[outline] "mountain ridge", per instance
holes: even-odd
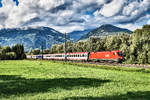
[[[122,33],[126,33],[130,34],[133,32],[127,29],[123,28],[121,28],[117,27],[110,24],[106,24],[104,25],[103,25],[89,32],[80,38],[79,40],[83,40],[87,39],[91,37],[98,37],[101,36],[99,37],[105,36],[103,37],[110,35],[116,35]]]
[[[67,37],[70,41],[75,42],[77,41],[83,36],[92,30],[93,29],[86,29],[88,30],[79,31],[75,31],[68,33]]]
[[[25,48],[26,51],[37,48],[41,48],[41,44],[43,41],[44,49],[49,48],[53,45],[56,44],[60,44],[64,43],[64,39],[65,35],[62,33],[52,28],[48,27],[23,27],[25,28],[21,28],[5,29],[0,29],[0,45],[3,46],[12,46],[16,44],[23,44]],[[74,31],[72,32],[67,34],[67,40],[74,42],[81,40],[87,39],[92,36],[102,36],[113,35],[120,34],[120,32],[126,32],[130,34],[132,31],[125,29],[121,28],[108,24],[100,26],[100,27],[93,30],[92,29],[80,31]]]
[[[41,45],[42,41],[45,49],[47,48],[50,48],[53,44],[57,44],[65,42],[64,41],[64,34],[61,33],[51,28],[47,27],[40,27],[36,28],[25,28],[27,29],[22,28],[6,29],[1,29],[0,32],[0,45],[5,46],[7,45],[12,46],[16,44],[23,44],[25,48],[25,50],[29,50],[31,48],[33,49],[37,48],[41,48]]]

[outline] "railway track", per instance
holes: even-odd
[[[113,66],[126,67],[130,67],[143,68],[150,68],[150,65],[146,64],[125,64],[114,62],[94,62],[90,61],[91,62],[85,62],[81,61],[83,62],[79,61],[68,61],[66,62],[76,63],[90,64],[100,65]],[[59,60],[52,60],[50,61],[59,62],[64,62],[66,61],[61,60],[57,61]]]
[[[116,62],[111,63],[111,62],[73,62],[73,63],[86,63],[86,64],[105,65],[107,66],[108,65],[108,66],[119,66],[119,67],[137,67],[137,68],[150,68],[150,65],[147,64],[147,65],[146,64],[122,64],[122,63],[116,63]],[[72,61],[71,61],[72,62]]]

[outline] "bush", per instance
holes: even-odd
[[[14,52],[8,52],[10,53],[6,53],[6,59],[9,60],[15,60],[16,58],[16,53]]]
[[[150,65],[150,50],[148,53],[148,62]]]

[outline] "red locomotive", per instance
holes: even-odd
[[[98,61],[102,60],[107,61],[112,61],[121,62],[123,59],[122,52],[118,50],[114,51],[110,51],[96,52],[82,52],[68,53],[64,54],[66,53],[51,54],[45,54],[43,55],[43,59],[54,60],[65,60],[65,55],[67,59],[68,60],[75,60],[88,61],[90,60],[91,61],[93,60]],[[28,60],[29,59],[33,58],[40,59],[42,58],[42,55],[27,55]]]
[[[118,51],[113,51],[109,52],[111,51],[99,52],[90,52],[89,59],[92,60],[107,60],[119,62],[123,60],[123,57],[121,51],[117,50]]]

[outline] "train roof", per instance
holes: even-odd
[[[67,54],[88,54],[88,52],[74,52],[72,53],[66,53]],[[65,55],[65,53],[56,53],[57,54],[43,54],[46,55]]]

